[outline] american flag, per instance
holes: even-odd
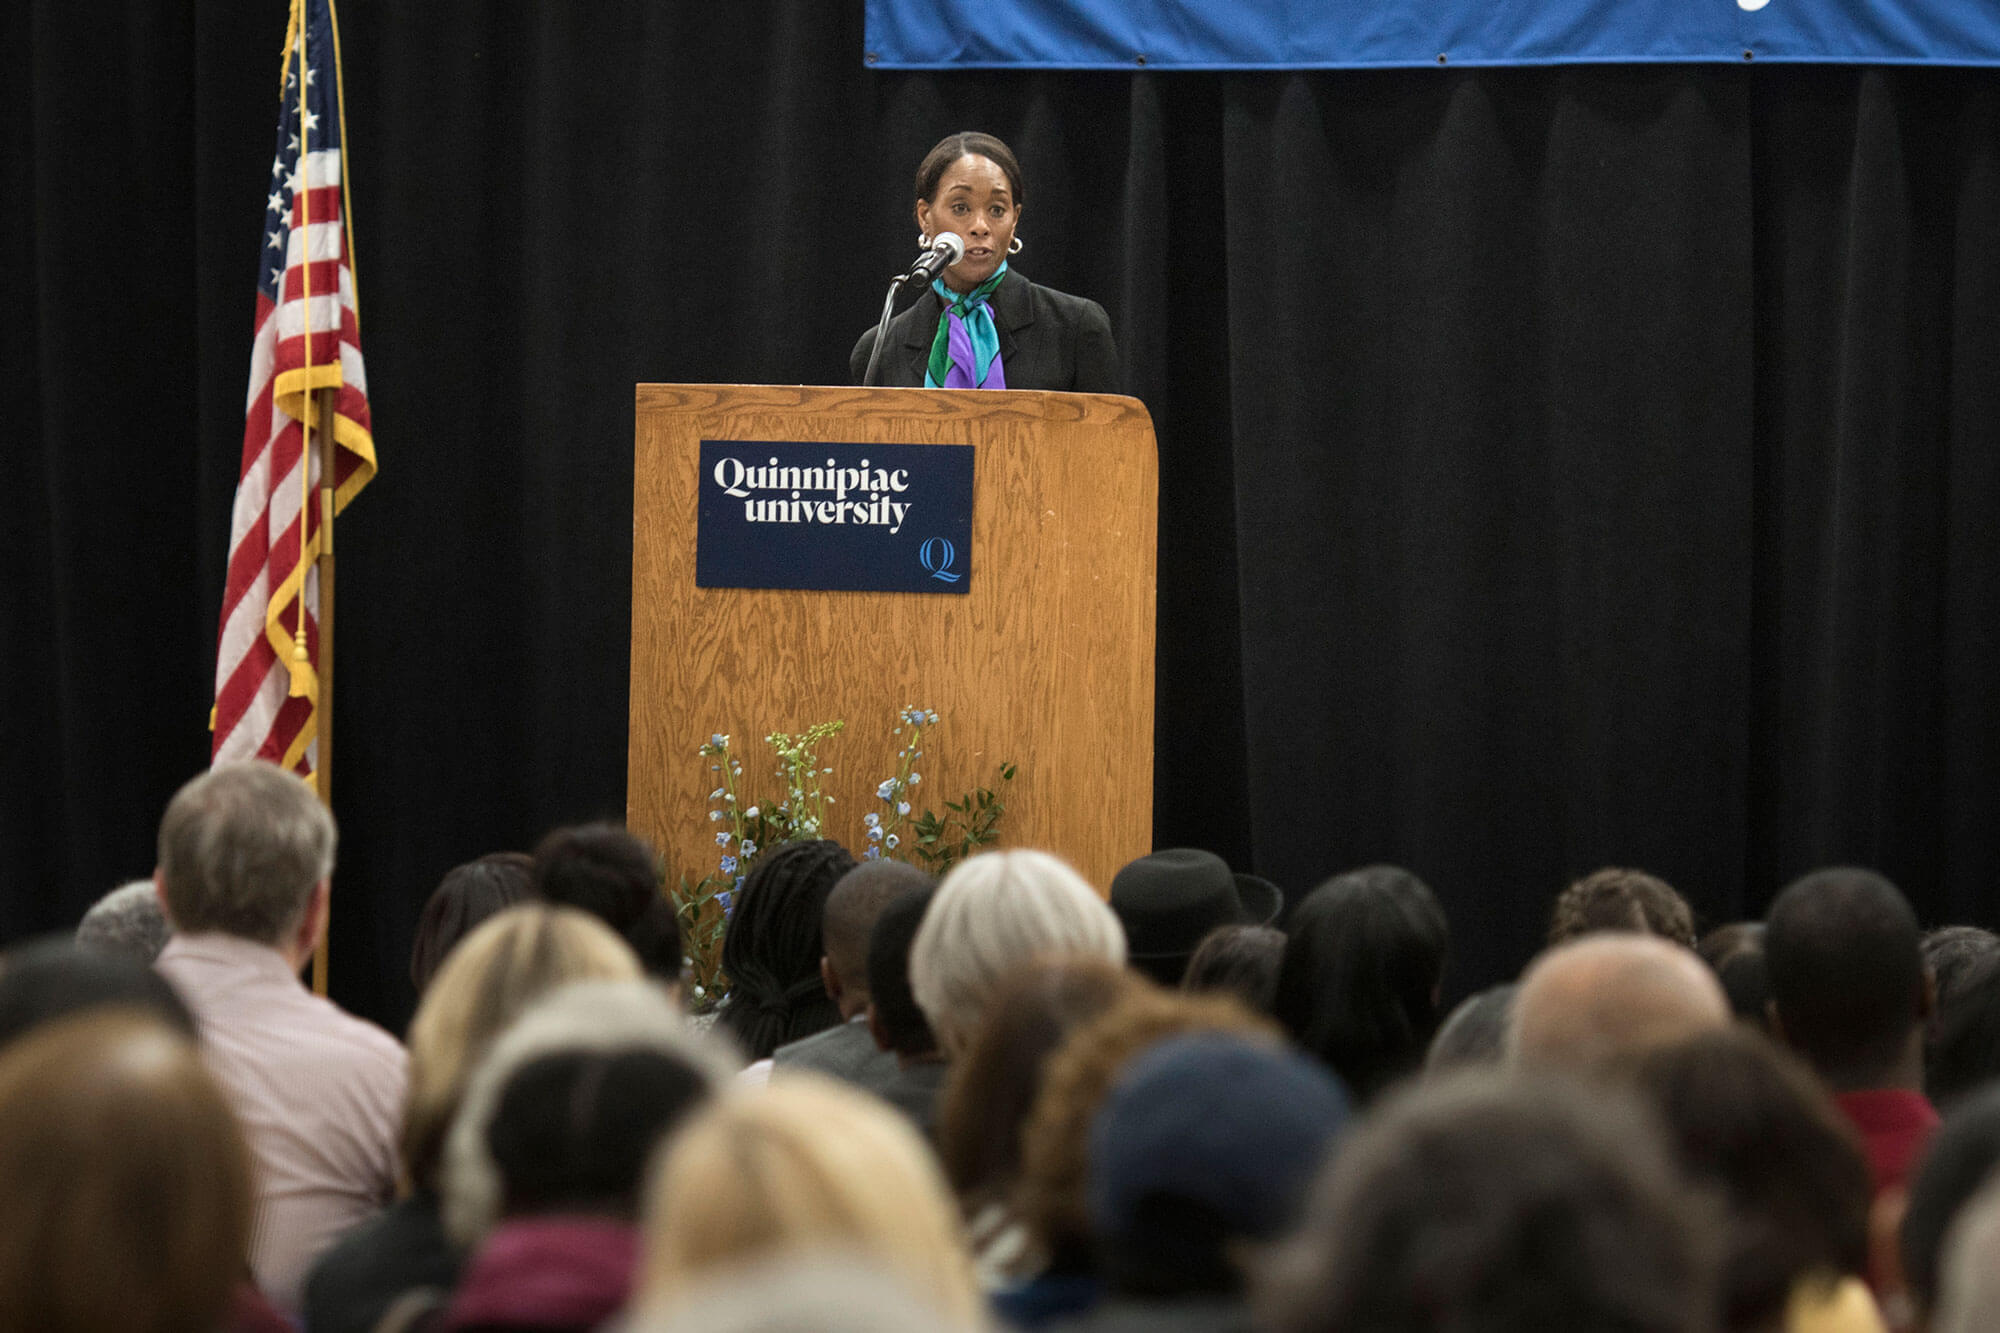
[[[319,578],[314,564],[320,548],[320,432],[330,424],[338,447],[333,483],[336,509],[343,508],[376,472],[345,207],[339,65],[331,0],[293,0],[261,252],[240,477],[235,499],[217,659],[212,749],[214,763],[258,756],[308,776],[317,772],[316,709],[319,705]],[[334,390],[332,421],[320,421],[316,390]],[[307,658],[294,661],[294,637],[303,615]],[[314,498],[303,507],[301,466],[308,468]],[[310,458],[301,422],[313,414]]]

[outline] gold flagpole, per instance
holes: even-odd
[[[320,545],[317,563],[319,582],[319,640],[318,703],[315,711],[317,758],[315,778],[318,793],[323,802],[331,807],[331,775],[334,655],[335,568],[334,556],[335,468],[337,445],[332,424],[338,390],[328,389],[315,393],[322,425],[320,436]],[[323,931],[313,959],[313,991],[326,995],[328,967],[327,933]]]

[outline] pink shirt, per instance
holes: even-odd
[[[393,1198],[399,1165],[397,1146],[406,1090],[406,1055],[394,1037],[309,992],[276,950],[242,938],[215,933],[173,937],[155,964],[190,1006],[200,1026],[205,1061],[227,1092],[247,1134],[257,1172],[258,1204],[250,1258],[258,1287],[284,1310],[298,1310],[302,1283],[313,1260],[339,1235]]]

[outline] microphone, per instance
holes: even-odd
[[[955,233],[946,230],[933,238],[928,249],[916,259],[901,281],[905,283],[916,282],[927,284],[948,268],[959,262],[963,257],[965,250],[964,240]]]

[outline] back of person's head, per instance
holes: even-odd
[[[569,983],[588,980],[635,981],[643,974],[631,949],[598,918],[574,909],[526,903],[504,910],[477,927],[446,957],[419,1005],[409,1030],[409,1088],[401,1142],[406,1174],[414,1185],[435,1189],[444,1140],[472,1072],[492,1042],[535,1001]]]
[[[1675,1173],[1654,1123],[1625,1096],[1556,1079],[1477,1071],[1409,1086],[1343,1137],[1329,1169],[1314,1184],[1302,1226],[1263,1272],[1259,1302],[1274,1333],[1325,1333],[1357,1329],[1386,1333],[1511,1333],[1517,1330],[1618,1330],[1622,1333],[1700,1333],[1713,1327],[1716,1264],[1708,1212]]]
[[[800,1074],[760,1091],[721,1099],[685,1126],[666,1146],[647,1186],[641,1304],[656,1305],[685,1297],[702,1277],[730,1265],[831,1248],[883,1265],[954,1322],[971,1322],[980,1302],[955,1211],[930,1151],[902,1116],[863,1092],[811,1074]]]
[[[1440,987],[1448,950],[1448,928],[1442,908],[1424,881],[1399,866],[1373,865],[1335,876],[1305,897],[1290,921],[1272,1012],[1306,1051],[1331,1066],[1358,1100],[1366,1103],[1394,1080],[1417,1069],[1439,1022]]]
[[[443,1169],[444,1215],[448,1232],[461,1247],[477,1243],[503,1214],[561,1209],[622,1216],[633,1209],[645,1157],[660,1135],[697,1103],[729,1085],[735,1062],[717,1043],[690,1028],[670,997],[651,982],[585,980],[544,995],[495,1041],[473,1072],[447,1136]],[[607,1182],[621,1187],[606,1194]]]
[[[835,1247],[821,1255],[787,1253],[778,1258],[729,1266],[692,1286],[684,1295],[657,1308],[641,1304],[619,1326],[626,1333],[980,1333],[986,1326],[978,1317],[949,1319],[942,1311],[918,1298],[911,1283],[888,1271],[886,1266]]]
[[[1937,1313],[1930,1325],[1932,1333],[1985,1333],[1992,1328],[1994,1311],[2000,1308],[2000,1184],[1990,1183],[1967,1204],[1946,1235],[1940,1274]]]
[[[0,1309],[9,1328],[44,1330],[130,1330],[134,1333],[204,1333],[219,1327],[232,1290],[245,1275],[253,1205],[252,1161],[225,1097],[187,1038],[141,1015],[106,1011],[70,1017],[26,1036],[0,1054]]]
[[[1652,1053],[1638,1067],[1638,1088],[1663,1121],[1671,1153],[1688,1181],[1715,1190],[1727,1210],[1721,1286],[1724,1325],[1732,1330],[1778,1327],[1792,1293],[1809,1277],[1862,1274],[1867,1265],[1871,1180],[1858,1136],[1808,1067],[1754,1030],[1735,1025]]]
[[[736,895],[723,946],[723,969],[732,983],[729,998],[718,1019],[718,1027],[732,1035],[752,1060],[768,1056],[778,1047],[836,1025],[840,1020],[839,1008],[827,992],[820,967],[825,950],[822,925],[826,901],[836,883],[856,864],[842,845],[827,839],[784,843],[764,851]]]
[[[1092,1124],[1115,1083],[1138,1055],[1170,1037],[1195,1033],[1226,1034],[1279,1046],[1283,1037],[1276,1024],[1227,996],[1186,994],[1145,985],[1122,997],[1106,1011],[1076,1028],[1047,1059],[1040,1088],[1021,1131],[1021,1172],[1014,1200],[1018,1215],[1054,1265],[1066,1268],[1088,1267],[1095,1262],[1088,1203],[1089,1151]]]
[[[1474,1066],[1502,1063],[1506,1057],[1506,1040],[1518,987],[1518,983],[1503,983],[1469,996],[1454,1009],[1439,1029],[1426,1054],[1425,1071],[1427,1075]]]
[[[19,945],[0,956],[0,1047],[40,1026],[90,1010],[113,1007],[141,1011],[191,1039],[196,1036],[196,1024],[185,1004],[164,977],[150,967],[125,956],[92,951],[63,938],[53,937]]]
[[[1925,1094],[1942,1111],[2000,1077],[2000,956],[1984,957],[1957,972],[1949,1002],[1940,997],[1938,1009],[1929,1026],[1925,1054]]]
[[[839,986],[842,1006],[851,1013],[866,1005],[871,995],[868,965],[871,936],[879,915],[894,898],[911,891],[935,889],[935,877],[904,862],[883,858],[863,862],[850,868],[835,882],[824,902],[822,930],[828,989]]]
[[[1940,1287],[1940,1269],[1948,1232],[1969,1201],[1995,1176],[1995,1167],[2000,1164],[2000,1086],[1964,1100],[1946,1116],[1930,1140],[1909,1187],[1898,1241],[1906,1290],[1920,1319],[1929,1315],[1936,1305]]]
[[[75,932],[75,944],[92,952],[122,956],[149,966],[160,954],[172,932],[160,903],[158,886],[150,879],[128,882],[99,899],[84,915]]]
[[[1777,896],[1767,914],[1765,952],[1775,1020],[1786,1043],[1799,1050],[1838,1091],[1879,1085],[1907,1053],[1929,1011],[1917,917],[1895,884],[1872,870],[1844,867],[1818,870],[1795,881]]]
[[[1743,920],[1717,927],[1701,937],[1696,946],[1699,955],[1717,975],[1736,1020],[1768,1032],[1769,982],[1763,947],[1764,923]]]
[[[1193,992],[1221,992],[1234,995],[1257,1012],[1270,1014],[1276,993],[1277,979],[1285,945],[1285,934],[1274,927],[1259,925],[1228,925],[1212,930],[1197,946],[1180,981],[1182,989]]]
[[[1122,1293],[1157,1297],[1242,1290],[1246,1275],[1240,1260],[1246,1243],[1267,1242],[1290,1230],[1306,1187],[1349,1115],[1345,1092],[1324,1066],[1280,1047],[1230,1034],[1205,1033],[1165,1039],[1135,1057],[1113,1087],[1091,1126],[1088,1150],[1088,1198],[1091,1224],[1105,1276]]]
[[[1650,1051],[1729,1024],[1731,1020],[1726,997],[1712,972],[1690,949],[1650,935],[1597,932],[1545,951],[1525,972],[1514,1005],[1508,1040],[1510,1055],[1521,1065],[1587,1074],[1614,1072]]]
[[[1923,935],[1920,944],[1921,958],[1934,979],[1940,1010],[1947,1007],[1951,996],[1960,981],[1980,963],[2000,955],[2000,937],[1983,928],[1967,925],[1953,925],[1933,929]]]
[[[182,934],[223,933],[273,946],[281,944],[301,926],[317,885],[332,875],[338,835],[332,814],[302,780],[275,765],[253,760],[219,765],[185,784],[172,798],[161,820],[158,837],[158,870],[173,928]]]
[[[909,960],[911,948],[935,888],[924,885],[903,891],[879,911],[869,938],[866,967],[869,995],[871,1031],[883,1048],[905,1057],[927,1056],[936,1052],[936,1039],[912,991],[909,978]]]
[[[1686,900],[1664,880],[1640,870],[1607,866],[1573,882],[1558,896],[1552,910],[1547,942],[1552,947],[1589,933],[1604,931],[1653,934],[1693,949],[1696,942],[1692,910]]]
[[[1085,954],[1122,964],[1126,956],[1123,930],[1110,908],[1074,870],[1053,856],[1033,850],[982,852],[959,863],[943,879],[913,944],[910,965],[913,990],[945,1053],[956,1056],[968,1047],[992,992],[1008,973],[1040,955]]]
[[[520,852],[501,852],[486,855],[448,870],[427,900],[417,923],[411,954],[410,975],[415,990],[422,997],[448,953],[485,920],[532,897],[533,859]]]
[[[994,993],[968,1050],[954,1062],[940,1098],[937,1136],[940,1154],[953,1189],[970,1205],[996,1201],[1010,1195],[1020,1171],[1021,1131],[1041,1090],[1047,1060],[1072,1032],[1110,1009],[1119,999],[1148,987],[1144,980],[1110,960],[1081,955],[1044,958],[1019,967]]]
[[[683,958],[678,919],[674,908],[661,891],[656,856],[643,840],[617,824],[600,823],[557,828],[546,835],[534,853],[529,894],[554,904],[573,907],[598,917],[628,942],[647,974],[670,982],[679,979]]]

